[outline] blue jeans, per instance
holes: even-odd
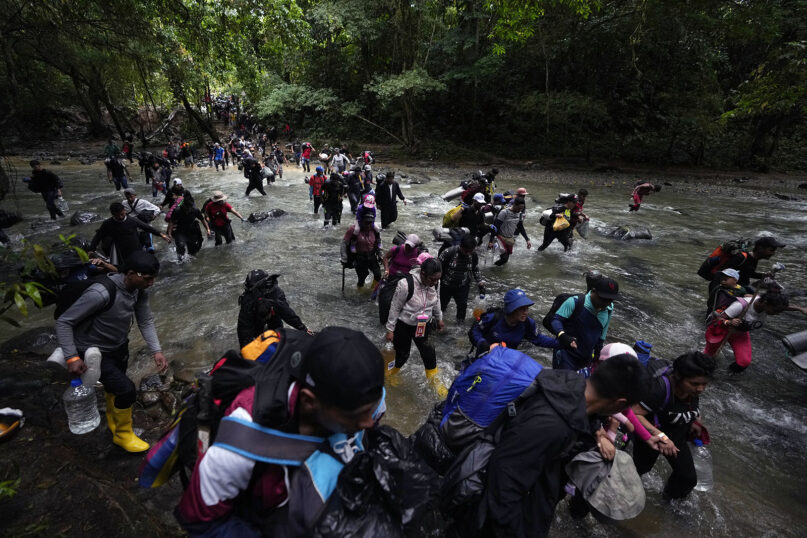
[[[121,188],[128,188],[128,183],[126,175],[121,177],[113,177],[113,181],[115,185],[117,191],[121,190]]]

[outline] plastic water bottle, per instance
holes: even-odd
[[[100,424],[100,420],[94,388],[82,384],[81,379],[73,379],[70,385],[64,393],[62,398],[68,418],[68,423],[70,431],[75,434],[83,434],[88,433],[96,428]]]
[[[487,309],[487,301],[485,293],[480,293],[480,294],[476,302],[475,302],[472,315],[476,320],[480,319]]]
[[[387,370],[391,370],[395,366],[396,355],[393,344],[392,342],[385,342],[381,350],[382,356],[385,366]]]
[[[697,475],[697,482],[695,489],[699,491],[709,491],[713,489],[714,485],[713,476],[712,457],[710,451],[703,443],[701,439],[696,439],[691,447],[694,464]]]

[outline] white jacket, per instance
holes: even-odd
[[[406,299],[408,292],[408,283],[406,278],[399,279],[391,304],[388,321],[386,327],[388,331],[394,331],[396,322],[399,320],[408,325],[413,326],[417,325],[417,316],[424,312],[430,319],[439,320],[443,319],[439,301],[439,285],[432,287],[426,287],[421,281],[421,266],[416,266],[409,272],[413,277],[414,291],[411,299],[407,303]]]

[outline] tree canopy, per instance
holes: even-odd
[[[150,111],[161,116],[178,107],[187,112],[189,136],[212,138],[218,136],[204,110],[204,95],[222,93],[243,96],[248,110],[266,124],[289,123],[305,137],[337,137],[400,144],[413,151],[445,141],[519,157],[619,158],[646,162],[722,166],[807,169],[807,127],[807,0],[680,1],[650,0],[110,0],[38,1],[8,0],[0,29],[0,88],[4,93],[0,128],[7,132],[46,134],[61,121],[66,109],[81,110],[94,135],[140,131]]]

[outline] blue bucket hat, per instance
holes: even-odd
[[[504,296],[504,309],[506,314],[510,314],[517,309],[524,306],[530,306],[535,303],[529,299],[523,290],[516,288],[506,292]]]

